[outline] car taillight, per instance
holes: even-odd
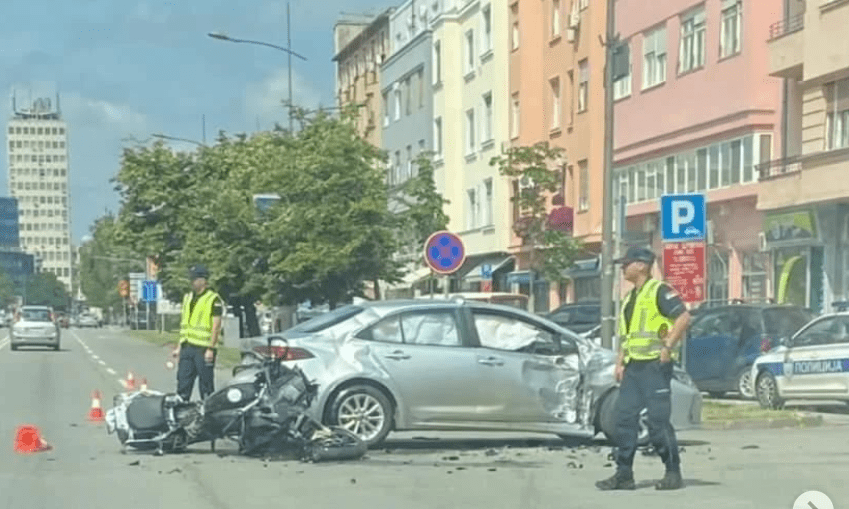
[[[289,361],[299,360],[306,359],[314,357],[310,352],[304,349],[300,348],[288,348],[286,355],[284,360]]]

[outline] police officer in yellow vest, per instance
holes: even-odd
[[[620,345],[615,372],[617,381],[621,382],[618,399],[615,406],[617,443],[616,463],[618,471],[611,477],[595,484],[601,490],[635,489],[632,467],[636,451],[639,426],[639,414],[644,407],[648,409],[648,424],[651,442],[665,465],[666,475],[654,486],[659,490],[679,489],[683,486],[680,468],[680,460],[675,431],[671,424],[671,382],[678,343],[683,336],[690,319],[689,313],[679,294],[668,285],[652,278],[651,269],[655,259],[654,253],[647,249],[632,246],[623,257],[613,262],[622,264],[623,277],[634,286],[623,302],[618,331]]]
[[[204,265],[194,265],[189,272],[193,292],[186,293],[183,299],[180,332],[180,341],[174,355],[179,357],[177,376],[177,393],[187,402],[190,398],[193,390],[195,378],[198,378],[199,391],[201,400],[214,392],[214,367],[221,329],[221,323],[223,312],[223,299],[208,287],[207,279],[210,274]]]

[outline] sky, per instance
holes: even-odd
[[[39,97],[49,97],[54,105],[57,91],[69,134],[69,162],[72,242],[77,246],[88,235],[95,220],[109,211],[118,212],[121,200],[109,180],[117,174],[123,146],[134,146],[133,140],[150,140],[153,133],[200,141],[204,140],[204,115],[206,142],[212,144],[220,130],[231,135],[271,129],[276,121],[285,126],[289,119],[281,101],[288,97],[288,53],[260,45],[222,41],[207,37],[210,32],[226,33],[230,37],[287,46],[286,0],[4,0],[0,24],[0,87],[5,95],[0,107],[4,125],[11,116],[11,94],[16,91],[18,108]],[[342,13],[377,13],[397,2],[373,0],[291,0],[291,49],[308,60],[292,58],[293,102],[307,108],[334,105],[333,26]],[[0,196],[8,196],[8,159],[5,142],[0,145]],[[168,142],[176,149],[192,149],[194,145],[181,142]]]

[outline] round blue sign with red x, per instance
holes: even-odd
[[[436,272],[442,274],[451,274],[460,268],[463,264],[465,260],[465,250],[461,239],[456,235],[446,231],[435,232],[425,243],[425,258],[428,265]]]

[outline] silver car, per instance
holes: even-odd
[[[516,308],[461,299],[449,300],[417,300],[379,301],[345,306],[274,335],[289,347],[284,361],[299,365],[321,387],[311,414],[327,424],[339,424],[358,434],[371,448],[381,443],[391,431],[419,430],[460,431],[519,431],[552,433],[564,437],[594,437],[600,430],[609,438],[613,436],[615,419],[612,409],[619,391],[614,378],[615,354],[546,319]],[[697,428],[701,423],[702,396],[684,371],[676,367],[672,388],[672,423],[677,430]],[[242,339],[243,365],[234,369],[234,377],[247,380],[255,374],[247,367],[253,355],[267,355],[269,336]],[[640,444],[649,442],[645,409],[641,419]]]
[[[22,346],[32,346],[51,347],[58,352],[60,348],[60,328],[56,322],[52,308],[45,306],[22,306],[16,315],[15,320],[10,329],[10,346],[13,351]]]

